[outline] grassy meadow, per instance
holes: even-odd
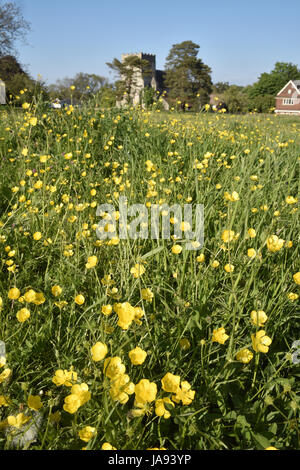
[[[101,109],[92,101],[83,107],[52,111],[39,102],[20,109],[6,107],[0,110],[0,244],[1,262],[0,287],[0,448],[59,449],[179,449],[201,450],[236,449],[300,449],[300,443],[300,367],[291,345],[300,338],[299,192],[300,119],[270,115],[239,116],[210,113],[166,113],[136,109]],[[204,204],[204,246],[197,250],[185,250],[185,239],[120,239],[116,236],[101,241],[95,232],[101,217],[96,215],[98,204],[109,203],[116,208],[114,222],[118,224],[119,196],[126,196],[129,204],[144,204],[150,209],[153,204]],[[108,234],[113,224],[107,214],[101,214]]]

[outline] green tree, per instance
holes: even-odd
[[[17,74],[24,75],[26,74],[22,67],[15,57],[11,55],[6,55],[8,56],[4,56],[0,57],[0,78],[5,82],[7,82],[11,80],[13,76]]]
[[[229,82],[217,82],[213,84],[212,89],[213,93],[224,93],[230,87]]]
[[[291,63],[283,62],[276,62],[273,70],[269,73],[262,73],[256,83],[254,83],[249,93],[250,98],[265,95],[271,95],[276,96],[279,91],[283,88],[285,84],[292,80],[300,79],[300,71],[297,66]]]
[[[123,100],[125,97],[125,100],[129,105],[132,100],[133,91],[136,87],[141,76],[143,78],[151,76],[151,66],[149,61],[140,58],[136,55],[127,55],[122,62],[115,57],[111,63],[106,63],[117,75],[119,79],[115,82],[116,90],[116,95],[118,100]]]
[[[105,84],[98,92],[95,96],[99,105],[104,108],[111,108],[115,106],[116,102],[116,92],[114,86],[111,84]]]
[[[141,101],[144,105],[146,109],[148,109],[156,102],[157,96],[156,91],[151,87],[147,87],[143,88],[140,94],[140,103]]]
[[[65,100],[70,99],[71,95],[75,103],[83,101],[91,97],[99,92],[103,87],[108,85],[108,79],[104,77],[95,74],[81,73],[76,74],[73,78],[66,77],[63,79],[57,80],[55,84],[49,85],[48,89],[51,97],[53,99],[57,98]],[[75,90],[71,90],[71,86],[75,86]]]
[[[251,111],[255,111],[261,113],[269,113],[275,110],[275,99],[274,95],[260,95],[250,99],[249,104],[249,110]]]
[[[44,99],[48,98],[44,82],[33,80],[27,72],[23,68],[14,56],[10,55],[6,56],[0,57],[0,77],[5,83],[8,102],[12,100],[17,104],[21,104],[25,101],[31,101],[35,97],[40,96]],[[21,90],[26,90],[25,93],[20,93]],[[18,97],[16,101],[14,100]]]
[[[167,57],[165,66],[166,74],[165,82],[168,92],[168,99],[173,106],[177,100],[181,101],[182,109],[187,104],[197,108],[199,105],[197,94],[202,97],[205,96],[208,103],[209,94],[212,91],[211,70],[201,59],[197,57],[200,46],[190,41],[184,41],[181,43],[173,45]]]
[[[26,33],[30,28],[29,23],[23,18],[20,7],[17,6],[15,2],[6,2],[4,3],[0,0],[0,57],[3,56],[8,55],[15,52],[14,44],[17,40],[24,39]]]
[[[219,97],[226,105],[229,113],[238,114],[247,112],[249,107],[249,98],[247,94],[243,91],[243,87],[235,85],[232,85]]]

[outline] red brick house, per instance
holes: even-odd
[[[280,114],[285,114],[300,115],[300,80],[290,80],[279,92],[276,97],[276,106],[275,113]]]

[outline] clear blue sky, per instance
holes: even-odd
[[[223,81],[240,85],[252,84],[261,73],[271,71],[276,61],[291,62],[300,66],[299,30],[300,0],[148,0],[15,0],[22,9],[23,15],[31,24],[32,30],[27,36],[28,45],[18,45],[19,60],[35,79],[39,73],[48,84],[53,83],[59,78],[72,77],[79,72],[93,73],[104,76],[113,81],[115,77],[106,65],[115,57],[120,58],[122,53],[143,52],[156,54],[157,69],[164,69],[165,60],[172,45],[187,40],[191,40],[200,46],[199,56],[212,70],[212,82]]]

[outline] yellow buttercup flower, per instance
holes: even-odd
[[[140,307],[134,307],[135,316],[134,317],[134,321],[138,324],[140,325],[142,323],[140,319],[145,315],[144,310]]]
[[[54,285],[51,289],[52,294],[56,297],[59,297],[57,296],[61,295],[62,291],[62,288],[58,285]]]
[[[256,250],[252,248],[251,248],[247,250],[247,256],[250,258],[254,258],[256,255]]]
[[[231,202],[235,202],[239,200],[239,194],[235,191],[231,192],[233,193],[231,194],[226,191],[224,194],[225,201],[226,200],[227,200]]]
[[[2,395],[0,395],[0,407],[3,406],[8,407],[10,405],[10,401],[9,398]]]
[[[25,322],[30,316],[30,311],[26,308],[22,308],[17,312],[16,316],[19,322]]]
[[[253,357],[253,353],[248,349],[246,348],[240,351],[236,354],[236,359],[241,362],[245,364],[249,363],[252,359]]]
[[[162,385],[162,389],[167,392],[172,393],[176,393],[179,388],[180,384],[180,376],[178,375],[173,375],[173,374],[169,372],[165,374],[165,375],[161,380]]]
[[[298,198],[294,198],[293,196],[287,196],[286,199],[286,203],[290,205],[292,204],[296,204],[298,202]]]
[[[19,429],[26,423],[30,420],[30,417],[25,415],[24,413],[20,413],[16,416],[8,416],[7,421],[8,425],[12,426],[18,429]]]
[[[30,118],[29,122],[31,126],[36,126],[37,122],[37,118],[35,117],[31,117],[33,118]]]
[[[33,303],[36,298],[36,292],[32,289],[29,290],[25,293],[23,297],[26,302],[31,303],[31,302]]]
[[[220,264],[219,261],[215,260],[211,263],[211,266],[214,268],[218,268]]]
[[[225,328],[223,327],[221,327],[217,329],[213,329],[212,342],[217,342],[221,344],[225,344],[225,342],[229,337],[225,332]]]
[[[276,252],[280,250],[283,246],[285,242],[285,240],[278,238],[279,237],[275,235],[271,235],[267,240],[267,246],[268,250],[272,252]]]
[[[34,184],[34,188],[37,189],[41,189],[43,186],[43,181],[39,180]]]
[[[36,241],[40,240],[42,236],[41,232],[35,232],[33,235],[34,240],[36,240]]]
[[[300,285],[300,272],[298,272],[293,275],[293,279],[296,284]]]
[[[145,450],[167,450],[167,448],[161,447],[163,448],[158,448],[154,447],[156,448],[148,448]],[[207,106],[211,106],[209,105],[205,105],[205,107]]]
[[[82,305],[85,301],[85,297],[81,294],[80,294],[76,296],[75,299],[75,303],[78,305]]]
[[[97,435],[97,431],[96,428],[89,426],[85,426],[84,428],[80,430],[78,434],[80,439],[84,441],[85,442],[87,442]]]
[[[3,367],[6,363],[6,357],[4,356],[0,356],[0,368]]]
[[[88,390],[88,386],[85,382],[81,384],[76,384],[72,386],[71,390],[71,394],[66,397],[64,401],[65,401],[65,404],[63,405],[63,409],[71,414],[75,413],[78,409],[81,406],[91,399],[91,394]]]
[[[180,388],[177,390],[176,395],[172,395],[172,400],[178,403],[182,402],[182,405],[189,405],[193,400],[195,395],[195,391],[191,390],[191,386],[187,381],[183,381],[181,384]]]
[[[191,346],[190,341],[186,338],[181,338],[179,344],[180,344],[180,348],[183,350],[188,350]]]
[[[152,302],[152,300],[154,296],[152,292],[149,288],[144,288],[146,289],[141,289],[141,291],[142,299],[148,301],[148,302]]]
[[[143,274],[144,274],[146,270],[143,265],[139,264],[135,264],[135,266],[131,268],[130,272],[133,276],[134,278],[138,278]]]
[[[15,287],[10,289],[9,288],[8,295],[9,299],[15,300],[19,298],[21,294],[19,289]]]
[[[104,275],[104,276],[101,280],[101,284],[104,286],[110,287],[111,286],[116,282],[111,279],[111,275],[107,274],[109,275]]]
[[[265,312],[261,310],[257,311],[253,310],[250,314],[251,320],[254,325],[263,326],[265,322],[266,322],[268,318]]]
[[[196,261],[200,263],[204,263],[205,261],[205,256],[204,254],[200,254],[200,255],[196,257]]]
[[[299,295],[298,297],[298,294],[291,292],[287,294],[288,299],[292,301],[292,302],[298,299]]]
[[[166,419],[170,418],[171,414],[165,407],[165,403],[174,407],[175,406],[171,399],[167,397],[166,397],[162,399],[157,399],[155,402],[155,413],[156,415],[164,418],[165,419]]]
[[[254,238],[256,237],[256,233],[255,229],[251,228],[248,229],[248,234],[250,238]]]
[[[104,443],[103,444],[101,448],[101,450],[118,450],[110,444],[111,443],[106,442]]]
[[[151,382],[147,379],[141,379],[137,385],[135,387],[135,401],[138,403],[142,404],[149,403],[155,400],[157,393],[157,385],[153,382]]]
[[[104,364],[104,373],[108,378],[113,379],[117,376],[120,375],[124,374],[126,369],[124,364],[122,362],[121,358],[117,356],[113,357],[109,357],[105,359]]]
[[[44,303],[46,299],[45,298],[44,294],[42,293],[35,293],[35,298],[33,299],[33,303],[36,305],[40,305]]]
[[[96,343],[96,344],[92,346],[91,351],[92,358],[94,362],[101,361],[106,356],[108,352],[108,348],[106,344],[99,342]]]
[[[68,305],[68,302],[61,300],[63,301],[55,302],[55,304],[59,309],[61,309],[67,305]]]
[[[142,365],[145,360],[147,355],[146,351],[145,351],[139,347],[136,347],[130,351],[128,355],[129,355],[130,360],[133,365]]]
[[[103,315],[107,316],[111,314],[112,312],[112,305],[108,304],[109,305],[104,305],[101,307],[101,311]]]
[[[269,349],[269,347],[272,342],[271,338],[270,338],[266,335],[264,330],[260,330],[254,334],[251,335],[252,341],[252,345],[253,349],[257,352],[260,352],[267,353]]]
[[[97,256],[93,255],[93,256],[88,257],[88,260],[85,266],[86,266],[87,270],[88,269],[95,267],[97,264],[98,260]]]
[[[10,377],[11,373],[11,369],[7,368],[5,369],[4,369],[2,373],[0,375],[0,384],[2,383]]]
[[[130,377],[126,374],[120,374],[111,379],[111,384],[110,395],[114,401],[118,401],[122,404],[126,404],[129,399],[129,395],[133,394],[135,389],[135,385],[130,381]]]
[[[43,407],[43,405],[41,401],[41,399],[39,395],[33,396],[34,395],[29,395],[27,403],[29,408],[34,410],[37,411],[41,408]]]
[[[54,377],[53,376],[52,381],[57,387],[64,385],[68,387],[72,387],[73,383],[77,380],[77,374],[71,367],[70,371],[66,370],[62,370],[60,369],[56,370]]]
[[[69,413],[72,414],[76,412],[79,408],[81,403],[80,400],[79,396],[75,394],[71,394],[66,397],[65,396],[64,402],[63,409]]]
[[[222,239],[225,243],[229,243],[229,242],[234,240],[235,238],[235,232],[231,230],[224,230],[221,237]]]
[[[125,303],[118,303],[114,304],[114,310],[117,314],[119,318],[118,323],[116,324],[126,331],[131,324],[135,317],[135,310],[133,306],[128,302],[123,302]]]
[[[180,254],[182,250],[182,247],[179,245],[173,245],[171,250],[173,254]]]
[[[224,270],[228,273],[233,272],[234,270],[234,265],[233,265],[229,263],[224,266]]]

